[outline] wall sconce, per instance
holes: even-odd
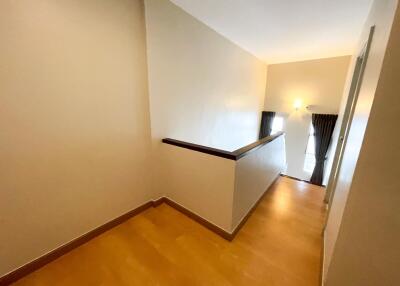
[[[297,112],[301,107],[302,107],[303,103],[301,99],[296,99],[293,104],[293,106]]]

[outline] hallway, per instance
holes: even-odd
[[[271,188],[233,241],[228,242],[172,208],[164,204],[156,208],[151,208],[67,254],[14,284],[15,285],[181,285],[262,285],[275,286],[296,285],[313,286],[319,285],[322,237],[321,232],[324,219],[323,188],[281,177]]]

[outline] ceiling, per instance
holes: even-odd
[[[269,64],[348,55],[353,53],[373,0],[170,0],[196,18],[241,47]]]

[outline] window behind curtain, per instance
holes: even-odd
[[[316,162],[315,155],[315,140],[314,129],[312,124],[310,124],[310,127],[308,141],[306,150],[305,155],[304,166],[303,168],[305,172],[312,173],[315,167]]]
[[[283,131],[283,124],[284,122],[283,117],[279,116],[275,116],[273,121],[271,135],[273,135],[279,132]]]

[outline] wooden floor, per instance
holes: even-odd
[[[270,190],[233,241],[229,242],[216,235],[172,208],[164,204],[156,208],[151,208],[126,222],[85,244],[19,281],[15,285],[66,285],[70,286],[85,285],[171,285],[175,286],[214,285],[221,286],[225,285],[308,286],[317,286],[320,274],[321,234],[325,210],[322,202],[324,194],[323,188],[281,177]]]

